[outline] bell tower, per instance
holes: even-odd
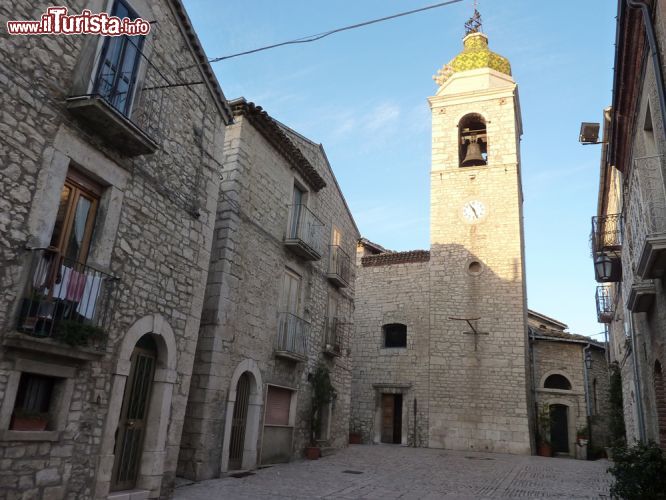
[[[477,10],[468,23],[462,52],[440,70],[434,78],[439,88],[429,102],[432,113],[430,316],[429,446],[453,449],[521,453],[530,453],[532,445],[530,430],[533,410],[530,400],[522,200],[520,161],[520,140],[522,129],[518,91],[508,59],[490,51],[488,38],[481,30],[480,17]]]

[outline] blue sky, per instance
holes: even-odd
[[[429,247],[430,115],[426,99],[437,90],[431,76],[460,51],[464,23],[473,10],[471,0],[465,2],[339,34],[309,44],[290,46],[219,62],[212,65],[228,98],[243,96],[261,106],[273,116],[308,137],[323,144],[362,235],[395,251]],[[531,0],[480,0],[480,8],[492,49],[510,59],[520,90],[524,127],[522,146],[528,297],[529,307],[567,323],[572,331],[590,336],[604,330],[596,320],[593,271],[589,248],[590,219],[596,208],[600,146],[579,146],[577,137],[581,121],[601,121],[602,111],[611,102],[615,3],[607,0],[540,2]],[[185,0],[185,5],[209,58],[222,56],[432,4],[437,0]]]

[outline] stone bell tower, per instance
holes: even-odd
[[[521,453],[531,453],[530,423],[533,411],[528,384],[527,321],[520,158],[521,119],[517,85],[512,77],[509,60],[489,50],[488,37],[480,31],[480,17],[475,12],[477,24],[468,24],[463,51],[433,77],[439,86],[435,96],[429,98],[432,116],[430,315],[429,446],[453,449]]]

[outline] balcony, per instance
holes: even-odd
[[[350,329],[352,324],[341,320],[338,318],[325,318],[324,329],[324,342],[323,353],[327,355],[336,357],[342,355],[345,339],[350,338]]]
[[[127,44],[127,50],[131,49],[135,61],[126,66],[132,68],[121,75],[117,75],[114,64],[102,57],[99,68],[92,72],[84,93],[76,93],[66,98],[66,106],[88,129],[98,135],[110,146],[129,157],[154,153],[157,149],[163,132],[162,119],[162,112],[165,106],[164,92],[171,86],[164,76],[142,52],[142,41],[131,40],[126,37],[120,37],[114,42]],[[110,52],[104,51],[105,58],[112,57]]]
[[[323,253],[324,241],[324,224],[304,205],[291,205],[289,208],[289,224],[285,240],[285,245],[296,254],[307,260],[314,261],[320,260]]]
[[[626,204],[625,228],[627,244],[632,266],[637,276],[644,280],[659,278],[663,277],[666,272],[666,191],[662,170],[664,166],[663,155],[635,159],[627,183],[627,188],[625,196]]]
[[[351,268],[351,260],[348,254],[338,245],[332,245],[328,248],[330,249],[329,266],[327,274],[327,278],[336,286],[342,288],[346,287],[350,284]]]
[[[280,357],[286,359],[299,362],[307,360],[307,339],[310,329],[310,323],[303,319],[293,314],[284,312],[279,314],[278,323],[278,333],[276,341],[275,352],[276,357]]]
[[[638,281],[633,283],[629,292],[627,300],[627,309],[635,313],[646,312],[651,308],[654,303],[656,296],[656,288],[653,280],[646,280],[644,281]]]
[[[117,279],[105,273],[79,263],[63,258],[58,252],[47,249],[36,249],[32,251],[29,279],[19,310],[17,330],[33,338],[53,340],[74,347],[89,347],[96,350],[104,350],[106,346],[107,329],[111,314]]]
[[[591,249],[595,265],[595,277],[597,282],[618,282],[622,280],[622,265],[621,261],[622,239],[622,214],[606,214],[608,215],[592,217]]]
[[[614,320],[615,307],[610,292],[610,288],[606,286],[598,286],[596,290],[596,302],[598,323],[610,323]]]

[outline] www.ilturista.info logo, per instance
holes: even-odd
[[[62,5],[48,8],[38,21],[7,21],[7,30],[10,35],[47,35],[54,34],[75,35],[80,34],[114,36],[130,35],[128,36],[146,35],[150,32],[151,26],[149,22],[141,18],[133,19],[116,17],[104,12],[94,13],[87,9],[82,10],[81,14],[68,15],[68,9]]]

